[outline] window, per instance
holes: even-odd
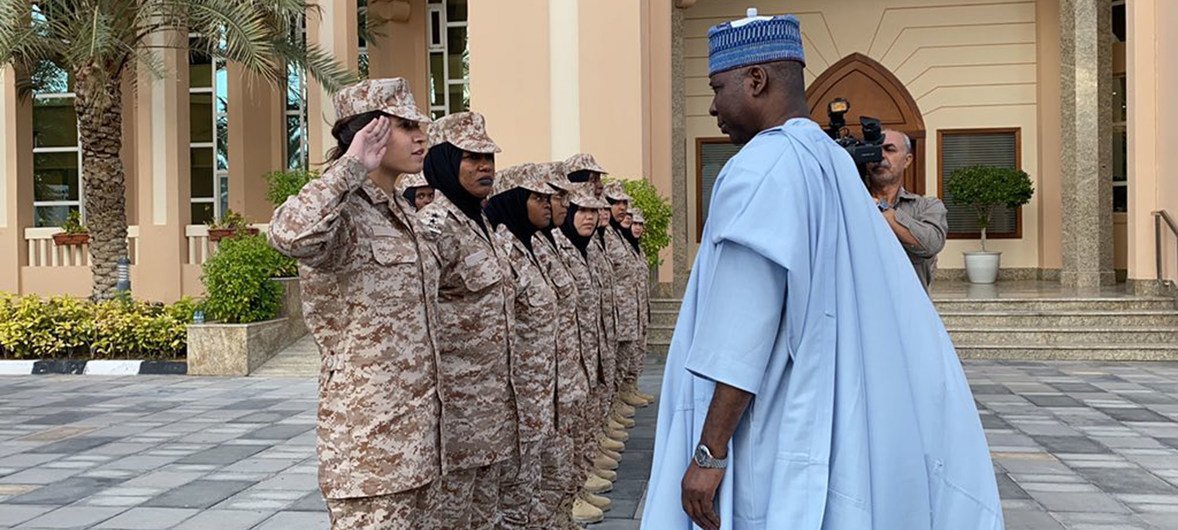
[[[1123,74],[1114,78],[1113,84],[1114,88],[1113,110],[1114,114],[1112,137],[1113,145],[1112,154],[1113,160],[1112,171],[1112,205],[1114,212],[1128,212],[1127,147],[1127,119],[1126,78]]]
[[[703,227],[706,221],[712,193],[716,179],[727,162],[739,152],[741,146],[732,144],[727,138],[698,138],[696,144],[696,157],[697,165],[696,169],[697,231],[697,241],[702,237]]]
[[[436,119],[451,113],[469,110],[470,104],[469,75],[469,52],[467,36],[467,0],[429,0],[427,21],[430,79],[429,101],[431,116]]]
[[[78,123],[74,105],[73,80],[69,73],[50,62],[43,62],[33,74],[33,132],[34,226],[41,227],[60,226],[71,211],[79,211],[84,217],[81,149],[78,144]]]
[[[307,169],[309,162],[309,151],[307,131],[307,81],[305,71],[295,65],[287,64],[285,120],[285,126],[287,142],[286,147],[286,168],[291,169]],[[296,31],[295,42],[300,46],[305,46],[306,32],[305,18]]]
[[[1020,169],[1021,149],[1020,129],[981,129],[977,130],[938,130],[938,145],[939,191],[948,211],[949,239],[976,239],[981,237],[973,210],[954,203],[951,195],[946,193],[943,184],[950,174],[957,169],[974,165],[989,165]],[[987,230],[987,238],[1021,238],[1021,221],[1019,209],[999,206],[992,213],[990,226]]]
[[[228,130],[227,107],[227,73],[224,61],[212,57],[199,49],[199,36],[190,35],[189,63],[190,85],[190,175],[191,224],[202,224],[220,218],[228,208]]]
[[[358,0],[358,56],[358,70],[360,79],[368,79],[369,75],[369,58],[367,46],[368,22],[367,16],[368,4],[367,0]]]

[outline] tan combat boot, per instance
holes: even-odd
[[[611,418],[616,422],[620,424],[623,428],[628,429],[632,428],[636,425],[636,421],[633,419],[624,417],[619,414],[616,414]]]
[[[604,514],[602,510],[579,498],[574,501],[572,509],[572,518],[574,522],[584,525],[600,522],[604,519]]]
[[[600,444],[601,448],[610,450],[619,453],[623,452],[626,446],[621,442],[604,436]]]
[[[608,438],[624,443],[629,440],[629,434],[625,432],[625,428],[616,422],[611,421],[607,421],[605,427],[605,433]]]
[[[612,490],[612,483],[592,473],[590,473],[585,482],[583,489],[584,492],[591,493],[604,493]]]
[[[611,459],[608,456],[599,454],[594,460],[594,468],[597,468],[611,470],[616,470],[620,466],[618,462]],[[589,477],[592,478],[593,474]]]
[[[604,455],[613,460],[620,463],[621,459],[621,453],[614,451],[602,447],[599,448],[600,454]]]
[[[617,479],[617,472],[612,470],[598,469],[594,469],[593,473],[602,478],[611,482],[615,482]]]
[[[623,416],[629,418],[633,417],[636,413],[636,408],[623,402],[619,402],[617,406],[616,411]]]
[[[621,401],[626,404],[635,407],[644,407],[649,405],[650,403],[642,397],[637,394],[634,390],[625,391],[621,396]]]
[[[606,497],[588,493],[584,493],[583,498],[585,501],[604,512],[609,511],[612,507],[612,501]]]

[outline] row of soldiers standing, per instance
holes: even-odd
[[[558,162],[519,165],[495,172],[494,156],[499,150],[478,113],[456,113],[428,126],[402,79],[375,79],[345,88],[333,98],[339,119],[332,131],[339,144],[323,174],[276,210],[269,232],[273,246],[299,260],[305,317],[321,351],[319,426],[320,482],[335,529],[572,528],[600,520],[610,500],[597,494],[610,490],[636,406],[647,406],[654,398],[637,390],[650,318],[646,259],[638,243],[644,221],[618,183],[602,184],[604,169],[586,153]],[[428,204],[406,201],[428,186],[437,198]]]

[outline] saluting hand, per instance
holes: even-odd
[[[382,116],[368,123],[368,124],[355,134],[346,154],[360,161],[365,168],[370,172],[378,169],[387,149],[387,143],[391,130],[391,122],[389,118]]]
[[[720,517],[715,513],[714,504],[718,487],[724,477],[725,469],[705,469],[692,462],[689,466],[683,478],[681,485],[682,490],[681,499],[684,510],[695,524],[706,530],[720,530]]]

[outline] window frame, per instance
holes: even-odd
[[[212,154],[213,195],[209,197],[192,197],[189,185],[189,205],[213,204],[213,221],[219,220],[228,212],[228,181],[230,174],[228,159],[228,145],[226,145],[226,161],[225,169],[218,168],[218,156],[220,144],[218,133],[218,120],[223,115],[228,128],[228,66],[225,60],[210,55],[210,62],[207,66],[211,69],[209,87],[188,87],[189,109],[191,109],[191,96],[197,94],[210,94],[211,110],[211,142],[196,142],[189,138],[189,178],[192,178],[191,166],[192,152],[197,149],[210,149]],[[219,111],[218,96],[219,96],[218,73],[222,69],[226,74],[226,97],[225,112]],[[188,36],[190,44],[192,39],[201,38],[201,34],[190,32]],[[191,207],[187,224],[193,224]],[[190,113],[189,120],[194,118]]]
[[[80,146],[80,131],[78,131],[77,117],[75,116],[75,134],[73,146],[58,146],[38,147],[34,140],[32,151],[34,163],[32,176],[35,180],[36,171],[35,162],[37,154],[68,153],[75,153],[77,160],[78,200],[61,200],[37,201],[35,191],[33,196],[34,226],[39,218],[36,213],[38,208],[77,207],[82,223],[86,221],[84,168],[83,163],[83,152]],[[33,92],[33,105],[35,114],[36,100],[51,99],[68,99],[72,105],[76,96],[74,92]],[[71,75],[67,70],[66,75]],[[31,129],[30,134],[34,134]]]
[[[944,156],[943,149],[945,136],[962,135],[1001,134],[1013,133],[1015,146],[1015,169],[1022,170],[1022,142],[1021,127],[998,127],[994,128],[963,128],[937,129],[937,197],[944,202]],[[1020,205],[1015,212],[1015,228],[1013,232],[995,232],[988,229],[986,233],[986,240],[1005,239],[1023,239],[1023,209]],[[981,232],[956,232],[951,227],[946,235],[947,239],[954,240],[981,240]]]
[[[695,137],[695,170],[696,235],[696,243],[701,242],[703,229],[706,222],[706,216],[704,211],[703,192],[703,149],[705,145],[714,144],[724,145],[725,144],[735,146],[727,136],[721,136],[717,137]]]

